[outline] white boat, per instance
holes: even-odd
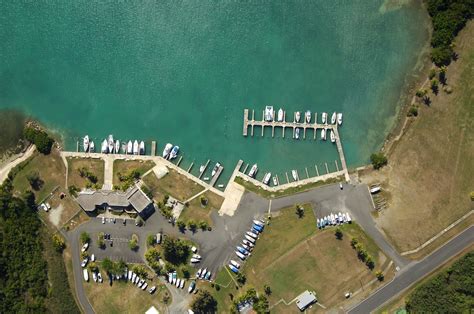
[[[348,223],[351,223],[352,219],[350,217],[348,213],[346,213],[346,216]]]
[[[328,113],[324,112],[322,114],[322,123],[325,124],[327,123],[327,114]]]
[[[177,279],[175,284],[177,288],[178,286],[179,288],[181,281],[181,279]]]
[[[85,281],[87,282],[89,281],[89,277],[87,269],[84,269],[83,272],[83,276]]]
[[[248,174],[249,176],[253,178],[253,176],[254,178],[258,170],[257,164],[254,164],[251,168]]]
[[[93,153],[95,150],[95,146],[94,141],[91,141],[89,145],[89,152]]]
[[[192,257],[193,258],[197,259],[201,259],[202,257],[201,256],[197,254],[193,254]]]
[[[264,226],[264,223],[259,220],[253,220],[253,223],[259,226]]]
[[[326,129],[324,128],[322,129],[321,130],[321,138],[322,140],[326,140]]]
[[[138,155],[139,151],[139,144],[137,140],[136,139],[133,143],[133,153],[134,155]]]
[[[273,121],[273,106],[266,106],[265,109],[265,120],[270,122]]]
[[[298,175],[296,170],[292,170],[292,176],[295,181],[298,181]]]
[[[224,188],[224,184],[218,184],[218,188]]]
[[[97,282],[98,281],[97,274],[94,272],[92,272],[92,274],[94,282]]]
[[[173,277],[172,273],[169,273],[168,276],[168,282],[171,283],[173,278]]]
[[[200,261],[200,259],[195,258],[191,258],[190,261],[192,263],[199,263]]]
[[[127,154],[132,154],[133,152],[133,146],[132,141],[129,140],[127,144],[127,151],[126,149]]]
[[[167,158],[170,153],[172,148],[173,148],[173,145],[171,143],[167,143],[164,148],[162,156],[163,158]]]
[[[331,124],[335,124],[336,122],[337,115],[336,112],[333,112],[331,119]]]
[[[311,111],[307,110],[309,111],[306,111],[305,116],[306,122],[309,123],[311,122]]]
[[[179,146],[174,146],[171,151],[169,155],[169,158],[170,160],[176,158],[179,152]]]
[[[140,155],[144,155],[145,153],[145,145],[144,141],[141,141],[139,145],[139,153]]]
[[[179,288],[184,289],[185,283],[184,279],[182,279],[180,284]]]
[[[242,260],[245,260],[246,258],[247,257],[238,251],[235,251],[236,255]]]
[[[295,120],[296,122],[300,122],[300,120],[301,116],[299,111],[295,112]]]
[[[111,133],[108,137],[108,147],[109,153],[113,153],[114,151],[115,146],[113,136]]]
[[[189,284],[188,293],[191,293],[194,289],[196,284],[195,281],[192,281],[190,285]]]
[[[199,169],[199,173],[205,172],[203,171],[207,168],[206,167],[205,165],[201,165]]]
[[[274,176],[273,179],[273,185],[276,186],[278,185],[278,181],[276,176]]]
[[[252,243],[255,243],[256,240],[248,235],[249,234],[245,234],[245,238]]]
[[[217,172],[220,166],[220,164],[218,161],[212,170],[211,174],[212,178]]]
[[[342,125],[342,117],[343,117],[342,113],[338,113],[337,116],[337,121],[338,125]]]
[[[85,136],[83,139],[83,146],[84,152],[87,152],[89,149],[89,137],[90,136],[86,135]]]
[[[295,130],[295,139],[299,139],[299,136],[300,130],[301,129],[297,128]]]
[[[117,140],[115,142],[115,153],[118,153],[116,154],[120,153],[120,142],[121,141]]]
[[[204,278],[207,272],[207,268],[205,268],[201,273],[199,277],[200,278]]]
[[[105,140],[102,142],[101,148],[101,152],[104,153],[108,153],[108,145],[107,140],[103,139]]]
[[[246,234],[251,237],[255,239],[259,238],[258,237],[258,235],[250,231],[247,231]]]
[[[204,181],[208,181],[211,179],[208,177],[204,177],[203,179]]]
[[[262,182],[267,185],[268,185],[271,177],[271,173],[269,172],[267,173],[266,173],[264,177]]]
[[[230,264],[237,268],[240,268],[240,264],[237,262],[233,260],[230,260]]]
[[[103,282],[103,280],[102,276],[100,272],[99,271],[97,275],[98,279],[98,282],[101,283]]]
[[[331,141],[333,144],[336,140],[335,134],[333,130],[331,128],[330,137]]]
[[[283,121],[283,117],[284,113],[282,108],[281,107],[278,111],[278,115],[277,119],[280,123],[281,122]]]

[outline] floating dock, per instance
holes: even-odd
[[[152,141],[151,144],[151,156],[156,156],[156,141]]]
[[[212,178],[210,182],[210,186],[214,187],[214,186],[221,174],[224,168],[223,166],[219,166],[219,167],[216,173]]]

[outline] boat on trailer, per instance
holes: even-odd
[[[83,139],[83,148],[84,152],[87,152],[89,149],[89,144],[90,144],[89,140],[89,136],[88,135],[84,135],[86,136]]]

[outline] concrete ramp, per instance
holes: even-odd
[[[219,211],[219,215],[222,216],[224,215],[233,216],[236,210],[245,191],[244,187],[238,184],[233,181],[231,181],[226,188],[225,194],[225,198]]]

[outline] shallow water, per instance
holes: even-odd
[[[289,129],[284,140],[279,129],[271,139],[271,129],[265,130],[265,136],[242,137],[243,108],[255,109],[260,114],[266,104],[284,108],[289,111],[344,112],[344,124],[340,131],[348,166],[353,167],[366,163],[371,152],[378,150],[393,120],[407,73],[415,66],[419,52],[426,41],[425,14],[418,4],[407,3],[387,9],[383,1],[255,1],[243,4],[232,1],[142,1],[138,2],[44,1],[2,1],[0,77],[0,107],[21,109],[63,134],[68,149],[75,150],[77,138],[87,134],[96,139],[96,144],[110,133],[123,140],[134,139],[157,140],[160,154],[167,141],[179,145],[184,156],[182,167],[186,168],[195,160],[194,174],[207,159],[221,162],[226,167],[221,182],[230,175],[238,159],[259,164],[261,177],[265,171],[278,172],[282,182],[283,172],[296,168],[302,174],[307,166],[311,176],[315,175],[314,164],[324,173],[326,161],[331,172],[335,170],[334,160],[338,159],[336,145],[318,140],[293,140]]]

